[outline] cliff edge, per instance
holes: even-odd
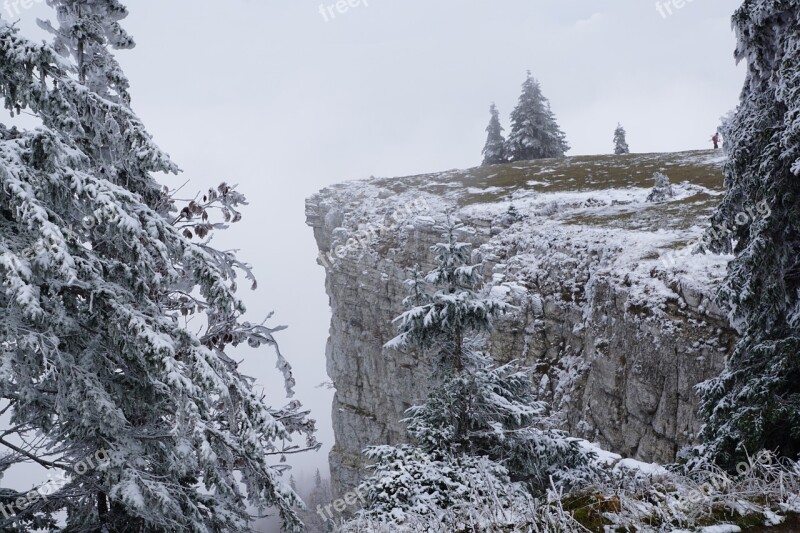
[[[689,253],[687,245],[700,236],[723,190],[722,159],[716,151],[581,157],[508,164],[401,178],[354,181],[326,188],[307,200],[306,212],[320,251],[319,262],[326,270],[326,287],[333,313],[326,353],[328,371],[336,390],[332,413],[336,441],[330,457],[334,492],[339,495],[354,487],[365,474],[361,450],[370,445],[403,442],[403,411],[424,398],[431,384],[431,368],[424,354],[398,352],[382,348],[396,334],[392,319],[401,313],[407,269],[416,264],[428,270],[433,260],[429,248],[441,238],[435,226],[449,211],[469,227],[463,239],[474,243],[474,260],[484,264],[483,272],[492,293],[514,304],[518,311],[499,319],[492,337],[492,354],[501,361],[517,359],[536,369],[531,387],[552,406],[552,420],[571,433],[624,456],[650,462],[671,462],[681,447],[691,444],[699,429],[695,385],[720,372],[735,339],[722,311],[713,304],[713,297],[730,257]],[[655,171],[669,176],[672,194],[661,201],[649,201]]]

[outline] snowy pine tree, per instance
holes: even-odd
[[[111,50],[132,49],[135,45],[134,41],[121,26],[119,22],[128,16],[127,8],[117,0],[46,0],[56,10],[58,26],[54,27],[51,22],[39,20],[39,25],[54,35],[54,47],[62,56],[74,58],[79,82],[87,86],[89,90],[106,99],[125,104],[130,104],[129,83]]]
[[[800,103],[800,64],[797,59],[800,48],[800,0],[746,0],[733,17],[738,40],[736,57],[748,63],[748,73],[738,110],[724,125],[725,147],[729,160],[725,168],[727,193],[713,220],[715,228],[732,228],[733,236],[723,231],[714,244],[717,250],[733,250],[735,254],[721,295],[741,338],[722,375],[702,385],[702,410],[706,418],[704,433],[709,454],[722,464],[731,468],[745,452],[754,453],[762,449],[776,450],[795,459],[800,451],[800,282]],[[747,226],[736,222],[743,214],[755,211],[758,205],[769,206],[770,217],[757,217]]]
[[[509,159],[515,161],[563,157],[570,148],[566,140],[565,135],[558,125],[554,114],[551,110],[549,101],[543,96],[539,82],[534,79],[529,70],[526,78],[518,104],[511,115],[512,127],[507,143],[506,152]]]
[[[498,367],[477,342],[472,338],[465,354],[464,370],[447,376],[423,404],[408,409],[406,421],[410,435],[422,450],[428,453],[440,452],[450,456],[488,457],[506,468],[511,479],[523,483],[536,494],[549,487],[551,477],[567,485],[579,483],[582,476],[588,475],[588,456],[584,455],[576,441],[557,431],[543,430],[546,405],[535,400],[532,392],[530,371],[513,362]]]
[[[54,48],[67,62],[80,85],[88,87],[87,100],[102,98],[101,113],[80,102],[75,103],[75,108],[64,114],[54,113],[46,118],[72,139],[110,181],[140,195],[147,204],[158,211],[164,211],[169,207],[161,188],[150,176],[151,172],[175,173],[179,169],[163,154],[159,154],[163,161],[153,161],[145,157],[136,157],[135,146],[146,146],[150,135],[134,115],[126,122],[119,122],[113,112],[105,111],[104,107],[114,104],[129,107],[130,97],[128,93],[129,83],[112,52],[115,49],[129,49],[135,46],[133,40],[118,23],[128,15],[127,9],[117,0],[48,0],[48,4],[55,7],[58,23],[55,27],[51,22],[39,20],[39,25],[54,35]],[[105,139],[99,137],[98,132],[104,130],[107,134]]]
[[[647,202],[663,202],[674,197],[674,193],[668,176],[660,172],[656,172],[653,176],[655,183],[654,187],[647,198]]]
[[[334,514],[325,511],[326,506],[331,509],[332,496],[330,482],[328,479],[323,479],[318,468],[314,476],[314,485],[303,497],[306,507],[298,512],[307,531],[315,533],[322,533],[334,530]]]
[[[441,450],[431,450],[411,445],[396,446],[375,446],[365,452],[368,458],[374,461],[373,474],[358,490],[366,495],[367,506],[358,513],[356,520],[368,520],[389,525],[387,531],[395,530],[394,524],[405,524],[415,517],[432,517],[431,522],[441,522],[438,518],[445,510],[467,515],[467,509],[482,505],[489,500],[508,513],[516,500],[524,499],[525,493],[521,485],[512,482],[506,469],[498,463],[487,458],[464,455],[455,456]],[[363,531],[372,531],[368,529],[359,528]]]
[[[417,271],[412,271],[412,277],[406,282],[409,287],[410,296],[404,302],[410,309],[397,318],[400,334],[386,345],[391,348],[399,349],[412,345],[424,348],[436,347],[445,368],[460,371],[464,365],[465,340],[468,335],[488,331],[491,326],[491,317],[508,309],[508,305],[495,299],[479,297],[476,290],[483,283],[479,265],[470,265],[472,245],[459,241],[457,233],[465,228],[462,223],[448,219],[447,223],[440,228],[446,241],[432,246],[438,266],[424,277]],[[437,289],[431,294],[428,290],[429,285]]]
[[[618,155],[630,154],[630,150],[628,144],[626,140],[626,130],[619,123],[614,133],[614,141],[615,149],[614,153]]]
[[[415,275],[407,282],[410,294],[406,302],[410,309],[398,318],[400,335],[386,345],[399,350],[410,345],[439,355],[442,382],[436,385],[425,403],[408,409],[405,421],[414,446],[380,446],[369,449],[366,455],[376,461],[375,475],[363,485],[370,503],[363,516],[377,516],[385,512],[435,513],[454,505],[474,505],[474,498],[486,497],[491,487],[502,487],[503,498],[513,499],[524,484],[535,492],[545,489],[553,476],[567,483],[590,473],[589,456],[583,453],[577,443],[559,432],[541,429],[545,405],[533,399],[529,372],[512,362],[498,367],[483,348],[494,316],[508,309],[509,305],[479,295],[482,283],[478,265],[470,265],[471,245],[459,241],[457,236],[463,225],[449,221],[443,228],[445,241],[433,246],[438,266],[425,277],[428,290],[420,290],[420,275]],[[512,480],[523,484],[514,486]]]
[[[482,153],[484,155],[483,166],[505,163],[507,160],[505,146],[505,139],[502,132],[505,131],[500,122],[499,113],[495,104],[493,103],[490,108],[490,112],[491,116],[489,124],[486,129],[487,133],[487,140]]]
[[[245,308],[236,294],[239,275],[252,279],[250,268],[231,253],[215,249],[202,237],[227,225],[208,218],[212,210],[223,214],[226,221],[237,222],[244,197],[225,184],[188,203],[178,216],[169,216],[170,198],[151,176],[157,172],[176,173],[177,169],[125,103],[125,87],[115,62],[103,60],[96,41],[79,55],[91,54],[93,66],[70,72],[54,48],[22,39],[17,29],[0,21],[0,92],[9,111],[34,113],[43,123],[36,131],[22,132],[0,126],[0,269],[4,283],[0,298],[4,311],[0,318],[0,397],[13,425],[0,439],[16,461],[31,462],[63,476],[65,481],[46,498],[20,510],[17,523],[31,525],[66,510],[67,531],[249,531],[251,518],[245,504],[261,509],[277,508],[288,531],[301,530],[293,509],[298,497],[281,480],[282,467],[272,462],[302,449],[290,442],[294,435],[306,438],[304,447],[316,448],[313,423],[295,400],[283,408],[269,408],[252,380],[240,373],[228,352],[239,344],[274,347],[289,395],[294,381],[288,364],[278,350],[273,334],[280,329],[244,321]],[[81,13],[84,4],[99,8],[85,24],[92,39],[111,30],[110,46],[127,47],[114,28],[122,13],[113,9],[117,2],[76,2],[56,2],[68,13]],[[70,467],[102,451],[109,460],[83,473]],[[0,516],[2,529],[15,527]],[[189,328],[189,316],[199,317]],[[1,498],[13,499],[6,489]]]

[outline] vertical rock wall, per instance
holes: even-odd
[[[424,269],[431,266],[430,246],[441,238],[433,221],[452,208],[471,230],[463,237],[475,245],[474,259],[484,263],[484,273],[494,295],[510,301],[518,310],[496,322],[491,351],[498,360],[520,359],[535,369],[534,389],[551,403],[553,418],[572,434],[599,443],[606,449],[645,461],[669,462],[698,432],[696,384],[720,372],[735,336],[709,298],[724,269],[724,260],[706,270],[663,269],[654,260],[651,272],[642,265],[655,256],[625,257],[648,233],[628,232],[609,233],[600,227],[576,226],[568,229],[543,222],[529,205],[530,216],[523,220],[457,205],[411,189],[400,195],[387,193],[391,180],[380,183],[343,185],[324,190],[307,201],[307,217],[321,252],[332,315],[326,355],[328,372],[337,390],[332,409],[336,442],[330,457],[334,492],[339,495],[356,485],[365,474],[362,450],[370,445],[399,443],[406,439],[401,421],[405,409],[424,399],[431,384],[431,369],[424,355],[383,349],[384,344],[396,335],[392,319],[401,313],[407,267],[419,263]],[[416,212],[399,206],[421,196],[429,199],[426,212]]]

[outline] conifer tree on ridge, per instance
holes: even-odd
[[[620,155],[629,154],[630,150],[626,138],[626,130],[619,123],[614,133],[615,155]]]
[[[490,112],[491,116],[489,124],[486,129],[487,133],[487,140],[482,153],[484,155],[483,166],[505,163],[507,161],[505,145],[506,142],[503,133],[504,129],[500,122],[499,113],[495,104],[493,102],[490,107]]]
[[[517,106],[511,114],[512,125],[511,130],[507,143],[506,152],[510,161],[518,161],[563,157],[570,148],[565,135],[558,125],[555,116],[550,107],[549,101],[543,96],[539,82],[533,78],[529,70]]]

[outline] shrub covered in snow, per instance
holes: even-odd
[[[664,202],[674,197],[674,192],[670,183],[668,176],[657,171],[652,178],[655,180],[655,186],[647,198],[647,202]]]
[[[443,451],[431,450],[413,446],[378,446],[370,449],[367,453],[368,458],[378,461],[374,467],[374,476],[361,488],[367,495],[369,506],[362,516],[380,519],[385,517],[398,524],[406,523],[409,515],[439,517],[446,509],[470,507],[481,501],[494,500],[499,506],[508,507],[511,501],[522,489],[519,485],[512,483],[505,468],[487,458],[464,455],[456,456]]]
[[[742,530],[747,527],[784,524],[789,516],[800,514],[800,465],[766,451],[740,463],[738,474],[729,474],[700,457],[682,465],[666,468],[630,460],[621,460],[612,454],[601,454],[599,461],[605,473],[595,484],[570,493],[553,485],[539,499],[518,491],[498,491],[496,478],[487,472],[471,477],[468,481],[481,483],[482,489],[468,492],[464,499],[436,512],[418,512],[425,507],[380,513],[365,513],[339,527],[341,532],[393,532],[486,531],[559,533],[572,532],[634,531],[646,533],[703,533]]]

